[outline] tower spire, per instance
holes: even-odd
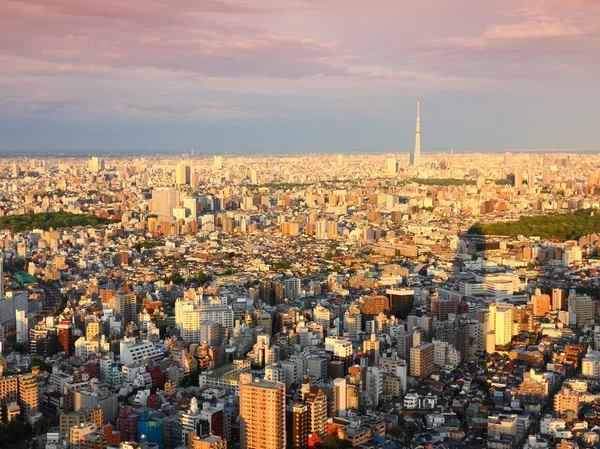
[[[416,126],[415,143],[415,147],[412,159],[412,165],[417,166],[420,164],[420,150],[421,152],[420,143],[420,104],[421,103],[417,102],[417,111]]]

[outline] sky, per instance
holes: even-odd
[[[405,152],[414,146],[416,102],[421,102],[422,151],[527,149],[531,148],[600,149],[600,0],[102,0],[0,0],[0,151],[184,151],[192,148],[207,152],[378,151]]]

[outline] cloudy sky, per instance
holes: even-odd
[[[0,150],[183,150],[194,148],[206,151],[405,151],[413,147],[416,101],[421,101],[423,150],[470,149],[569,148],[600,149],[600,0],[41,0],[0,0]]]

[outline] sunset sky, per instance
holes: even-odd
[[[407,151],[414,145],[414,123],[417,101],[421,101],[422,151],[454,149],[584,148],[600,150],[600,0],[251,0],[0,0],[0,150],[183,150],[194,148],[206,151],[342,151],[346,150]]]

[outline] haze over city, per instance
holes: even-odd
[[[403,2],[383,0],[374,5],[368,2],[335,0],[227,1],[107,1],[100,3],[73,0],[41,1],[6,1],[0,1],[0,151],[183,151],[194,147],[207,152],[409,151],[413,145],[415,102],[420,101],[423,108],[423,150],[584,149],[597,151],[600,132],[597,121],[600,32],[600,6],[594,0],[512,0]]]

